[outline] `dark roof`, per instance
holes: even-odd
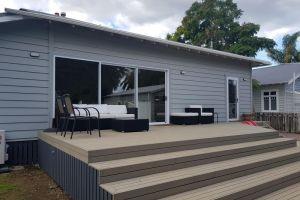
[[[293,77],[295,72],[296,76],[296,77],[300,75],[300,63],[292,63],[290,64],[280,64],[276,66],[264,67],[258,68],[254,68],[252,71],[252,78],[257,80],[258,81],[263,85],[274,84],[279,84],[288,83]]]
[[[146,41],[150,42],[154,44],[159,44],[163,46],[175,48],[179,50],[185,50],[195,52],[201,54],[205,54],[217,56],[239,60],[244,61],[251,63],[251,67],[269,65],[270,63],[266,61],[257,59],[250,57],[239,55],[232,53],[221,51],[211,49],[182,43],[171,41],[164,39],[156,38],[139,34],[129,32],[106,27],[78,20],[73,19],[66,17],[58,16],[42,12],[34,11],[35,10],[22,9],[18,10],[6,8],[5,11],[7,14],[18,15],[28,18],[35,18],[52,21],[70,24],[92,29],[93,30],[97,30],[107,32],[125,37],[126,38],[133,38],[137,39],[141,41]]]

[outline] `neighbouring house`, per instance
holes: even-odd
[[[289,64],[281,64],[273,66],[258,68],[253,69],[252,78],[256,80],[260,83],[260,88],[253,91],[253,104],[254,112],[277,112],[296,113],[300,113],[300,63],[293,63]]]
[[[10,146],[9,151],[10,162],[23,163],[34,162],[32,158],[36,158],[37,136],[39,131],[53,126],[53,120],[55,116],[55,95],[69,93],[74,103],[99,104],[103,103],[112,104],[124,104],[138,107],[143,117],[149,117],[150,124],[169,124],[170,112],[182,112],[186,106],[193,104],[214,108],[218,115],[219,121],[223,122],[239,120],[240,114],[252,112],[252,68],[270,64],[263,61],[248,57],[146,36],[105,27],[86,22],[76,20],[63,16],[50,14],[24,9],[7,9],[0,16],[0,129],[5,129],[7,141]],[[158,93],[154,97],[150,97],[154,93]]]

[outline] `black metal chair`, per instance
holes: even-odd
[[[65,114],[67,119],[66,120],[65,126],[64,129],[64,138],[66,135],[67,131],[71,131],[71,135],[70,139],[72,139],[74,131],[75,130],[86,130],[88,134],[90,134],[91,136],[90,119],[91,119],[87,110],[83,108],[74,108],[69,94],[66,94],[62,96],[62,100],[64,107]],[[80,110],[82,110],[85,112],[85,116],[81,116],[80,114]],[[79,111],[77,116],[75,110]],[[71,126],[70,127],[70,122],[72,122]],[[85,123],[85,127],[84,129],[84,125]],[[79,127],[78,125],[79,123]]]
[[[88,113],[89,118],[90,116],[90,129],[96,129],[96,128],[98,129],[99,137],[101,137],[101,133],[100,131],[101,127],[101,123],[100,112],[94,107],[85,107],[85,108]],[[95,110],[97,114],[97,116],[95,116],[91,115],[90,109],[91,110]]]
[[[61,135],[63,134],[65,123],[66,123],[67,117],[65,112],[63,103],[62,98],[61,96],[57,96],[56,99],[57,108],[56,125],[56,133],[57,135],[58,131],[61,131]]]

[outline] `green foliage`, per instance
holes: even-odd
[[[194,2],[190,8],[186,11],[186,15],[183,19],[180,26],[176,29],[175,33],[167,35],[167,39],[175,41],[199,46],[212,48],[218,50],[225,51],[247,56],[255,56],[258,50],[269,48],[273,48],[275,44],[273,40],[261,37],[257,37],[256,35],[260,28],[259,24],[247,23],[240,24],[238,20],[242,15],[242,10],[238,8],[236,3],[231,0],[204,0],[199,2],[198,1]]]
[[[252,89],[255,91],[257,91],[261,89],[261,85],[259,81],[255,79],[252,79]]]
[[[271,48],[268,50],[268,56],[273,60],[276,62],[281,63],[289,63],[300,62],[300,51],[297,50],[296,45],[297,40],[300,36],[300,31],[290,35],[288,34],[283,37],[282,41],[283,49],[279,49]]]

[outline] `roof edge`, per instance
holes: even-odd
[[[236,54],[207,48],[196,46],[191,45],[167,40],[144,35],[121,30],[119,30],[99,25],[70,18],[58,16],[42,12],[34,11],[25,9],[19,10],[9,8],[5,8],[5,12],[8,13],[25,16],[27,17],[38,18],[46,20],[54,21],[71,24],[83,27],[112,33],[124,36],[152,42],[162,44],[168,46],[172,46],[176,48],[180,48],[185,49],[189,51],[193,50],[199,53],[211,54],[217,56],[221,56],[234,59],[250,62],[252,66],[250,67],[264,66],[272,64],[267,61],[262,60]]]

